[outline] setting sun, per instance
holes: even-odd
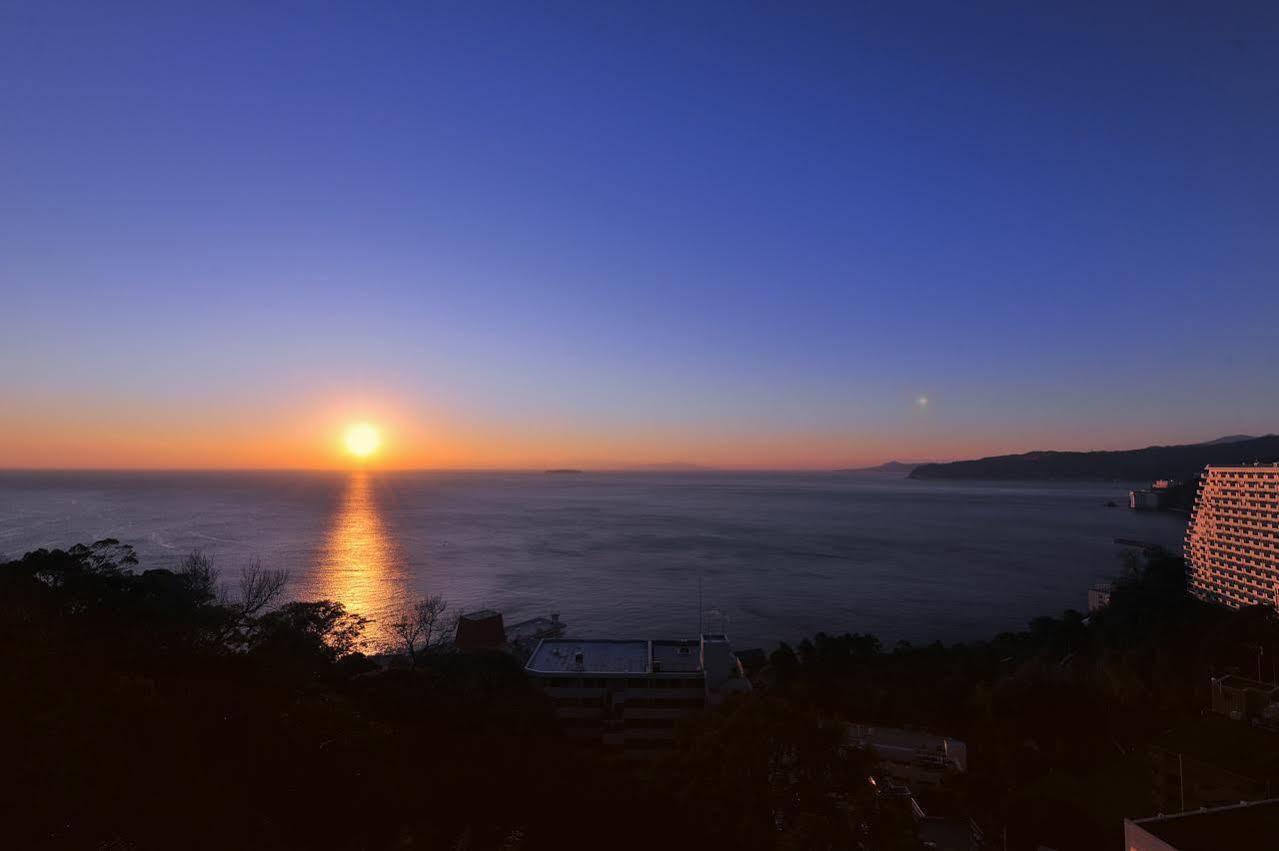
[[[360,458],[366,458],[373,454],[380,446],[381,440],[378,430],[372,425],[368,423],[358,423],[348,427],[345,434],[345,444],[349,453]]]

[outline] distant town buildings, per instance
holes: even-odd
[[[1235,608],[1258,604],[1275,605],[1279,587],[1279,464],[1207,467],[1204,472],[1186,535],[1189,592],[1201,599]]]
[[[725,634],[705,634],[698,640],[607,640],[541,639],[524,668],[555,703],[556,713],[571,735],[614,745],[631,755],[668,747],[673,741],[678,720],[721,702],[730,693],[750,690],[750,686]]]
[[[1149,488],[1129,491],[1129,508],[1139,511],[1188,511],[1193,505],[1195,494],[1198,488],[1198,477],[1193,477],[1186,481],[1166,479],[1155,480]]]
[[[1155,487],[1143,490],[1133,490],[1129,492],[1129,507],[1134,510],[1143,511],[1156,511],[1163,510],[1166,506],[1168,492],[1166,486],[1162,489]]]

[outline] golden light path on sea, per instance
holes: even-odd
[[[393,535],[388,530],[377,503],[374,478],[368,471],[358,470],[350,473],[347,485],[326,537],[315,585],[308,597],[312,599],[332,599],[343,603],[348,610],[373,619],[365,635],[375,644],[385,640],[385,621],[405,597],[407,584],[403,557]]]

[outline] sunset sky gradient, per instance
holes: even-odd
[[[1174,5],[1072,4],[1042,15],[1037,4],[878,4],[746,7],[742,4],[210,4],[198,15],[185,5],[15,2],[0,8],[0,467],[330,467],[348,465],[341,438],[349,422],[375,422],[384,438],[375,463],[389,467],[612,467],[676,461],[728,467],[817,468],[1055,448],[1120,448],[1279,431],[1279,11],[1275,3]]]

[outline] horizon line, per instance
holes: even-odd
[[[886,462],[877,464],[858,466],[775,467],[690,465],[674,466],[664,469],[662,465],[592,466],[526,467],[181,467],[99,467],[95,466],[77,467],[0,467],[0,473],[256,473],[286,472],[315,473],[384,472],[389,473],[434,472],[542,473],[622,473],[739,472],[843,472],[853,470],[872,470]],[[915,465],[950,462],[926,461]]]

